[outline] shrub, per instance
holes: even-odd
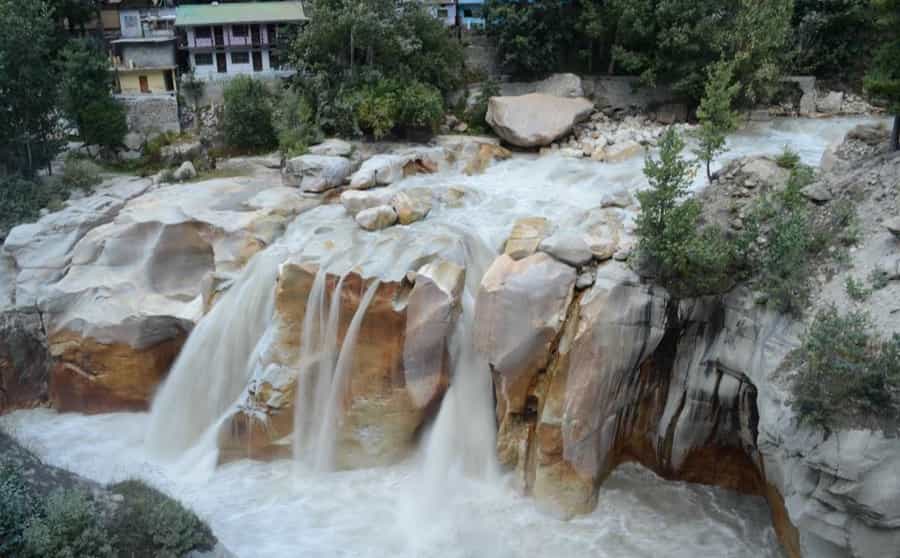
[[[0,463],[0,556],[20,556],[24,551],[24,532],[31,519],[37,512],[39,508],[39,504],[24,482],[18,470],[10,463]]]
[[[501,91],[499,83],[493,80],[483,82],[474,103],[465,113],[465,119],[472,132],[477,133],[485,133],[489,128],[486,118],[489,101],[491,97],[500,95]]]
[[[62,179],[63,184],[70,188],[88,190],[101,183],[101,168],[93,162],[87,159],[76,157],[68,157],[64,164]]]
[[[799,354],[800,367],[793,383],[792,407],[801,423],[831,431],[845,427],[881,428],[890,433],[895,431],[900,417],[900,335],[894,334],[890,340],[882,341],[875,336],[868,316],[861,312],[851,312],[843,316],[832,305],[818,314],[806,333]]]
[[[881,290],[887,286],[890,280],[890,275],[887,270],[877,265],[870,273],[868,278],[871,284],[871,287],[873,291]]]
[[[49,496],[44,506],[43,514],[34,518],[24,530],[24,539],[25,555],[37,558],[100,558],[113,556],[112,538],[103,525],[100,515],[94,504],[86,494],[77,490],[57,490]]]
[[[799,315],[808,304],[810,295],[809,279],[810,275],[809,253],[811,242],[810,226],[806,211],[781,211],[769,225],[769,231],[766,237],[767,241],[757,260],[751,267],[758,271],[757,286],[763,293],[767,303],[780,312]]]
[[[791,149],[788,145],[785,145],[781,154],[775,159],[779,167],[790,170],[796,169],[800,164],[801,160],[799,154]]]
[[[38,183],[27,180],[17,176],[0,177],[0,231],[5,237],[5,232],[17,225],[24,222],[30,222],[36,220],[41,209],[47,206],[51,200],[50,193]]]
[[[443,115],[443,101],[438,91],[434,88],[418,82],[399,82],[391,80],[380,80],[373,85],[363,88],[359,96],[359,102],[357,110],[357,117],[360,128],[371,133],[376,139],[380,139],[396,128],[435,130]]]
[[[660,141],[660,160],[646,159],[644,172],[650,183],[650,188],[638,193],[641,211],[637,219],[637,233],[640,237],[638,249],[642,265],[648,265],[659,281],[677,296],[689,296],[721,292],[733,285],[732,270],[737,262],[736,244],[729,242],[720,229],[710,226],[701,229],[699,220],[702,207],[696,199],[686,199],[695,167],[680,156],[685,144],[671,127]]]
[[[309,145],[319,142],[322,138],[322,134],[315,125],[315,115],[311,105],[306,98],[293,89],[286,89],[281,91],[273,112],[273,126],[276,132],[280,151],[287,157],[292,157],[304,154],[307,150]]]
[[[126,120],[125,109],[121,102],[109,96],[104,96],[88,103],[79,111],[79,129],[82,140],[89,145],[97,145],[109,148],[114,148],[122,145],[123,140],[128,131]]]
[[[250,151],[262,151],[274,148],[277,143],[276,135],[272,125],[272,104],[273,96],[265,84],[246,76],[237,76],[229,82],[224,91],[224,120],[223,125],[226,144],[234,148]]]
[[[845,289],[848,296],[855,301],[862,301],[868,298],[871,293],[871,291],[865,287],[862,281],[859,281],[850,276],[848,276],[845,281]]]
[[[124,496],[124,503],[110,523],[110,528],[116,535],[118,554],[124,556],[153,556],[159,558],[179,558],[194,550],[209,550],[214,546],[215,540],[209,528],[193,513],[174,500],[151,488],[141,481],[131,480],[111,486],[111,490]]]

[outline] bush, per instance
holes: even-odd
[[[79,114],[79,130],[82,140],[89,145],[97,145],[108,148],[114,148],[122,145],[124,137],[128,131],[124,106],[117,100],[109,96],[105,96],[90,102],[83,107]]]
[[[223,124],[226,143],[231,147],[249,151],[262,151],[274,148],[278,143],[272,124],[272,107],[273,95],[264,83],[245,76],[237,76],[230,81],[224,91],[224,120]]]
[[[5,236],[6,231],[19,224],[36,220],[41,209],[47,206],[51,200],[50,193],[38,183],[27,180],[17,176],[0,177],[0,232]]]
[[[894,334],[890,340],[882,341],[875,336],[869,318],[865,313],[857,312],[842,315],[832,306],[819,313],[807,331],[798,355],[801,366],[794,381],[792,407],[797,414],[799,422],[828,431],[849,427],[880,428],[889,433],[895,432],[900,418],[900,335]]]
[[[122,507],[111,521],[110,528],[116,535],[118,554],[122,556],[152,556],[158,558],[179,558],[194,550],[209,550],[214,546],[215,540],[209,528],[193,513],[174,500],[149,487],[141,481],[131,480],[111,486],[111,491],[124,495],[125,501]]]
[[[788,145],[785,145],[781,154],[775,159],[779,167],[790,170],[796,169],[800,164],[801,160],[799,154],[791,149]]]
[[[101,558],[113,555],[112,538],[103,525],[101,517],[94,504],[86,494],[77,490],[57,490],[49,496],[44,506],[43,514],[34,518],[24,530],[24,539],[25,555],[37,558]]]
[[[486,120],[487,111],[490,98],[496,96],[500,95],[501,91],[499,83],[491,79],[482,83],[478,94],[473,105],[465,112],[465,120],[473,133],[486,133],[490,128]]]
[[[38,512],[39,503],[30,491],[16,468],[11,463],[0,463],[0,556],[20,556],[24,551],[24,532],[32,517]]]
[[[306,98],[293,89],[285,89],[280,93],[273,112],[273,125],[276,131],[280,151],[288,158],[298,156],[306,153],[308,146],[319,142],[322,138],[321,132],[315,125],[315,115],[311,105]]]
[[[848,276],[845,281],[845,289],[848,296],[855,301],[862,301],[868,298],[872,291],[866,288],[862,281],[858,281],[852,277]]]
[[[357,117],[360,128],[371,133],[376,139],[380,139],[396,128],[402,128],[406,131],[417,129],[426,129],[432,132],[436,129],[443,115],[443,102],[439,92],[434,88],[418,82],[401,83],[391,80],[380,80],[376,84],[364,88],[360,93],[357,111]]]
[[[710,226],[701,229],[699,222],[701,207],[697,199],[686,199],[695,167],[680,156],[685,144],[671,127],[660,141],[660,160],[647,159],[644,170],[651,187],[637,194],[641,209],[637,222],[637,233],[640,238],[638,247],[641,264],[651,270],[653,275],[676,296],[691,296],[721,292],[733,285],[732,272],[737,260],[737,246],[727,240],[720,229]]]
[[[68,157],[65,162],[63,170],[62,181],[65,186],[75,189],[90,190],[95,186],[101,183],[101,168],[96,164],[88,159],[76,157]]]

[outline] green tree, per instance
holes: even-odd
[[[19,173],[30,177],[38,169],[48,164],[58,152],[62,144],[58,128],[56,111],[58,78],[50,60],[55,43],[52,10],[43,0],[34,0],[24,3],[13,0],[0,0],[0,173]]]
[[[107,148],[116,148],[122,145],[124,137],[128,132],[125,109],[121,102],[108,94],[87,103],[79,111],[80,125],[79,129],[82,140],[89,145],[96,145]]]
[[[874,32],[874,20],[871,0],[795,0],[795,5],[792,26],[792,64],[794,72],[813,75],[822,78],[859,78],[862,69],[871,57]]]
[[[748,105],[770,102],[780,87],[780,82],[787,59],[786,55],[791,35],[791,20],[794,0],[739,0],[733,27],[724,36],[721,51],[724,57],[734,61],[734,70],[736,79],[741,85],[741,98]]]
[[[502,65],[517,77],[526,78],[538,77],[558,69],[564,60],[564,56],[571,47],[572,30],[574,23],[568,3],[562,0],[536,0],[532,2],[506,2],[502,0],[489,0],[485,8],[486,31],[496,44],[498,56]]]
[[[417,83],[436,89],[441,96],[462,85],[463,57],[461,44],[451,38],[440,22],[429,15],[419,3],[396,0],[315,0],[308,5],[311,20],[298,31],[288,50],[291,64],[299,70],[294,84],[314,111],[314,124],[325,132],[351,135],[360,133],[357,117],[363,91],[376,87],[384,80],[405,85]]]
[[[877,8],[878,24],[883,31],[883,41],[876,52],[872,65],[865,79],[865,88],[872,95],[886,100],[888,104],[888,111],[894,115],[894,121],[890,144],[893,151],[900,150],[900,0],[873,0],[873,6]]]
[[[697,134],[699,145],[695,152],[700,160],[704,162],[708,180],[712,181],[711,168],[711,161],[726,150],[726,136],[738,128],[739,116],[732,108],[733,101],[740,89],[740,84],[733,82],[733,68],[730,62],[721,61],[710,67],[704,95],[697,112],[700,127]]]
[[[271,149],[277,144],[277,138],[272,123],[272,112],[273,94],[264,83],[246,76],[237,76],[229,82],[224,91],[224,120],[223,125],[226,144],[237,149],[256,151]]]
[[[61,53],[59,68],[61,106],[64,113],[81,129],[83,109],[87,101],[108,97],[111,93],[114,82],[114,77],[110,69],[109,61],[103,51],[99,49],[93,41],[86,39],[74,39],[68,43]]]
[[[636,222],[636,231],[639,237],[638,256],[642,270],[653,276],[676,296],[691,296],[721,292],[732,285],[731,271],[736,260],[735,248],[726,240],[723,233],[716,227],[700,228],[701,205],[687,194],[696,168],[681,156],[685,144],[672,127],[661,138],[659,160],[648,158],[643,169],[651,187],[637,194],[641,210]]]

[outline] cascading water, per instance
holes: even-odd
[[[551,157],[516,157],[478,176],[436,175],[406,179],[398,188],[464,186],[462,205],[437,204],[424,222],[374,233],[361,232],[340,206],[326,205],[300,215],[283,239],[252,259],[238,280],[195,328],[155,400],[151,414],[59,415],[43,410],[14,413],[1,419],[48,461],[104,482],[142,476],[184,501],[206,518],[225,545],[239,556],[324,558],[339,555],[369,558],[388,556],[457,558],[547,555],[629,558],[667,556],[777,557],[777,547],[764,504],[710,488],[665,482],[638,468],[621,468],[607,482],[596,512],[566,523],[536,513],[533,503],[507,490],[496,478],[494,413],[489,368],[472,349],[473,298],[483,273],[518,217],[542,216],[558,224],[571,223],[615,188],[637,189],[644,183],[638,158],[615,166]],[[330,289],[326,268],[339,277],[349,269],[361,270],[366,277],[395,280],[437,254],[466,268],[466,285],[450,346],[451,384],[412,461],[380,469],[328,472],[333,458],[344,379],[352,365],[354,338],[376,287],[369,284],[339,345],[343,280]],[[243,460],[217,468],[200,482],[156,459],[181,456],[193,446],[207,451],[214,447],[216,426],[246,387],[272,319],[279,265],[291,257],[320,264],[308,300],[303,324],[294,447],[311,468],[296,467],[288,460],[265,463]],[[795,120],[761,125],[731,138],[731,156],[778,152],[788,143],[808,162],[815,165],[828,141],[842,134],[856,122]]]
[[[146,440],[147,449],[153,454],[167,458],[177,457],[197,443],[207,429],[217,421],[244,389],[258,355],[257,347],[271,320],[274,301],[273,286],[277,277],[278,267],[284,256],[280,250],[267,250],[256,255],[232,287],[194,329],[154,400]]]

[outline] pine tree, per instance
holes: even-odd
[[[697,135],[699,145],[695,152],[699,159],[705,163],[707,177],[711,182],[711,161],[726,150],[726,136],[738,128],[738,115],[732,108],[733,101],[740,89],[740,84],[733,81],[733,66],[730,62],[720,61],[709,68],[705,92],[697,112],[700,125]]]
[[[894,115],[894,123],[891,138],[891,149],[895,151],[900,150],[900,0],[873,0],[873,6],[878,10],[878,23],[884,33],[884,41],[877,51],[865,80],[865,88],[870,94],[888,101],[888,111]]]

